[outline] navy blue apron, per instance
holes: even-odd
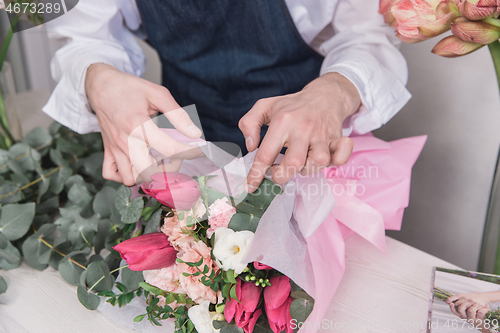
[[[158,51],[163,67],[162,80],[180,106],[195,104],[198,112],[206,139],[210,141],[231,142],[238,144],[244,153],[246,152],[244,138],[238,127],[238,121],[259,99],[298,92],[308,83],[318,76],[323,59],[303,41],[292,20],[285,3],[280,0],[137,0],[138,5],[150,44]]]

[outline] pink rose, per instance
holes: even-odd
[[[170,208],[182,211],[187,211],[193,207],[200,197],[201,193],[198,182],[197,182],[189,176],[181,173],[173,172],[166,172],[162,173],[158,173],[151,176],[152,181],[150,183],[146,182],[142,183],[141,186],[144,192]]]
[[[150,233],[126,240],[113,247],[129,265],[129,269],[136,271],[152,270],[167,267],[173,265],[176,259],[177,252],[171,245],[166,235],[162,233]]]
[[[256,283],[244,282],[239,278],[235,289],[238,300],[234,299],[230,299],[226,304],[224,311],[225,320],[230,323],[234,317],[237,327],[242,328],[247,333],[252,333],[256,323],[262,312],[261,309],[256,310],[259,303],[262,287],[254,285]]]
[[[187,295],[195,302],[200,305],[205,299],[215,304],[217,301],[217,297],[216,292],[211,289],[210,286],[205,286],[201,281],[202,275],[194,276],[190,275],[186,276],[181,273],[195,274],[199,270],[195,267],[189,267],[187,264],[181,263],[176,264],[179,275],[179,280],[181,288],[186,291]],[[218,273],[218,268],[214,261],[212,261],[210,250],[203,241],[192,242],[191,246],[184,249],[185,253],[179,253],[179,258],[185,262],[198,262],[203,256],[203,263],[198,268],[202,271],[206,264],[209,268],[208,276],[214,270]]]
[[[176,293],[183,294],[187,293],[181,288],[179,280],[179,276],[177,268],[175,264],[174,265],[160,269],[154,270],[147,270],[143,272],[144,280],[151,285],[166,291]],[[160,300],[158,304],[162,308],[165,304],[166,299],[162,296],[157,296]],[[173,308],[177,307],[176,300],[175,302],[168,304]]]
[[[293,331],[291,324],[292,318],[290,312],[290,305],[293,299],[290,295],[291,287],[289,278],[285,276],[276,276],[270,279],[271,286],[265,288],[264,291],[265,309],[268,319],[269,324],[274,333],[279,333],[286,329],[286,333],[292,333]]]
[[[226,203],[229,201],[225,196],[224,198],[216,200],[213,204],[209,206],[209,223],[210,227],[207,231],[207,237],[211,238],[212,235],[218,227],[227,227],[232,217],[236,212],[236,208]]]

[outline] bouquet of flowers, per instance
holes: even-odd
[[[163,223],[158,231],[133,237],[120,243],[114,247],[126,262],[131,271],[142,271],[145,281],[138,284],[146,291],[147,313],[137,316],[134,321],[141,321],[145,317],[156,325],[161,325],[159,320],[174,316],[176,332],[210,332],[218,330],[236,332],[231,326],[235,326],[249,333],[254,331],[256,325],[263,331],[276,332],[292,332],[292,319],[303,322],[312,310],[314,302],[312,298],[291,281],[288,277],[268,266],[255,261],[248,264],[242,260],[253,238],[260,219],[276,195],[281,194],[282,190],[269,180],[264,180],[255,194],[246,195],[243,200],[236,200],[207,186],[210,177],[202,176],[194,178],[182,173],[167,172],[153,175],[152,182],[142,184],[142,191],[155,198],[162,211]]]
[[[145,324],[147,319],[156,326],[163,325],[165,331],[188,332],[291,332],[298,328],[317,330],[338,287],[345,269],[345,239],[356,233],[381,250],[385,249],[385,229],[400,229],[403,209],[408,203],[411,168],[424,144],[426,137],[407,138],[389,143],[367,135],[354,137],[354,151],[349,164],[343,167],[332,167],[307,177],[299,175],[280,187],[266,177],[254,194],[244,192],[246,176],[255,156],[255,152],[238,159],[209,142],[199,143],[205,156],[191,160],[184,160],[178,172],[156,172],[138,188],[121,187],[116,190],[114,207],[108,207],[110,219],[125,226],[117,231],[103,222],[104,233],[97,232],[93,240],[100,252],[103,247],[111,251],[110,258],[118,254],[122,257],[121,267],[107,264],[107,260],[86,259],[86,270],[77,265],[90,255],[86,252],[73,252],[64,259],[75,271],[70,280],[78,287],[77,294],[81,303],[89,309],[98,309],[115,321],[138,330],[153,331],[155,326]],[[179,141],[192,144],[188,139],[172,129],[168,134]],[[97,197],[93,205],[105,212]],[[108,298],[100,305],[99,296]],[[68,212],[62,209],[63,221]]]

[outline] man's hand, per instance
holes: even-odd
[[[353,84],[345,77],[337,73],[328,73],[309,83],[301,92],[289,95],[263,99],[259,100],[254,106],[239,122],[239,126],[245,137],[248,151],[253,151],[257,148],[260,140],[260,129],[263,124],[269,125],[269,129],[261,144],[247,178],[247,191],[252,192],[259,186],[267,170],[272,166],[271,171],[274,181],[279,184],[285,183],[299,172],[303,175],[311,174],[329,165],[341,165],[347,163],[353,148],[353,143],[350,138],[342,137],[342,125],[344,120],[358,110],[361,104],[359,93]],[[282,164],[271,166],[283,147],[288,147]]]
[[[194,125],[189,116],[176,102],[167,89],[137,77],[122,72],[109,65],[98,63],[90,66],[86,72],[85,86],[86,92],[90,105],[96,114],[102,134],[104,145],[103,177],[129,186],[136,185],[139,176],[144,170],[149,169],[149,173],[154,173],[150,167],[156,167],[156,162],[149,154],[149,147],[153,148],[166,157],[191,158],[200,153],[192,147],[176,141],[158,128],[150,118],[158,112],[164,113],[171,123],[183,134],[191,138],[197,138],[201,136],[201,130]],[[178,167],[180,163],[178,159],[172,161],[172,168]]]

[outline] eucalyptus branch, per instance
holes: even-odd
[[[39,237],[39,239],[42,243],[48,247],[53,251],[64,257],[68,256],[55,248],[48,242],[42,237]],[[74,260],[75,259],[70,258],[69,261],[70,261],[76,265],[86,270],[88,268],[83,265]],[[36,229],[34,229],[35,231],[36,233]]]
[[[129,267],[129,265],[126,265],[115,269],[111,271],[110,270],[110,274],[112,274],[116,272],[125,268]],[[92,290],[94,290],[92,289],[96,287],[95,286],[105,278],[104,274],[97,282],[95,282],[93,286],[88,289],[89,291]]]

